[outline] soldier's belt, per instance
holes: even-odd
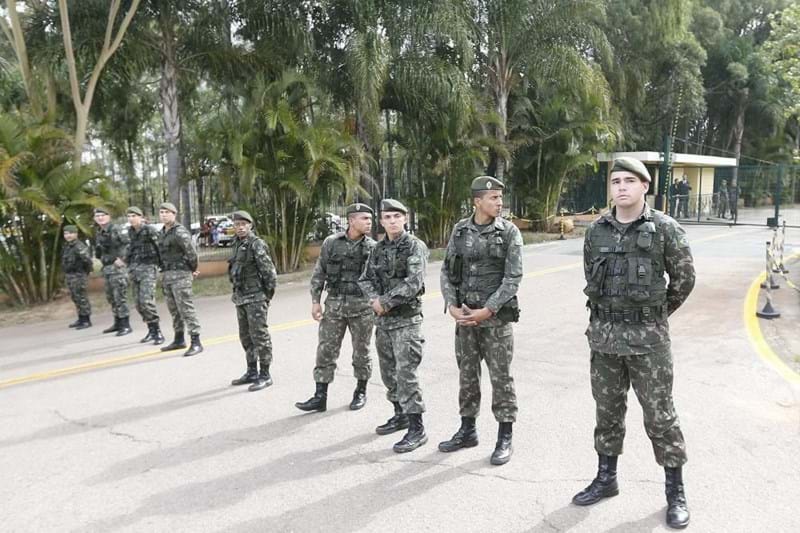
[[[587,306],[591,311],[592,317],[603,321],[619,323],[639,324],[644,323],[653,323],[662,318],[666,310],[666,306],[645,306],[632,308],[614,309],[589,303]]]

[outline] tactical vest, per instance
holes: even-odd
[[[62,258],[62,270],[65,274],[84,273],[91,273],[92,269],[91,259],[80,254],[82,244],[77,241],[65,245]]]
[[[393,262],[387,240],[381,240],[376,244],[374,252],[374,268],[381,290],[382,295],[387,293],[402,283],[408,275],[408,260],[412,254],[412,244],[410,236],[405,235],[396,246],[396,253]],[[412,317],[421,313],[422,305],[421,297],[425,291],[424,283],[419,292],[411,299],[391,309],[384,316]]]
[[[155,265],[159,264],[160,256],[157,243],[157,235],[152,227],[147,225],[143,225],[138,232],[131,227],[129,231],[130,242],[129,247],[129,256],[131,264],[140,264]]]
[[[264,292],[266,289],[256,265],[255,256],[252,250],[253,242],[259,238],[252,236],[243,241],[237,238],[235,241],[232,255],[229,260],[229,278],[236,293],[241,295],[245,295]]]
[[[183,226],[177,223],[167,231],[166,227],[162,228],[159,250],[161,256],[163,271],[175,270],[179,270],[191,272],[192,268],[188,263],[183,252],[178,233]]]
[[[101,254],[100,258],[102,265],[107,266],[113,264],[117,258],[124,257],[124,249],[125,245],[118,227],[113,224],[109,224],[105,230],[99,229],[96,235],[95,243]]]
[[[665,240],[660,228],[662,221],[658,213],[653,213],[653,219],[632,223],[619,243],[615,237],[616,229],[608,222],[598,222],[593,227],[590,236],[591,255],[590,260],[590,270],[587,276],[587,285],[583,292],[589,297],[591,310],[601,318],[615,321],[638,322],[653,320],[666,314],[666,287],[664,253]]]
[[[357,244],[351,245],[343,232],[331,242],[330,254],[326,266],[326,288],[330,296],[340,296],[344,295],[363,296],[362,292],[358,285],[358,279],[363,271],[370,252],[366,237],[362,238]]]

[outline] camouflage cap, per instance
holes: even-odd
[[[126,214],[134,214],[140,216],[144,216],[142,210],[138,207],[135,206],[131,206],[127,208]]]
[[[173,213],[177,214],[178,210],[176,206],[172,203],[168,202],[165,202],[161,204],[160,203],[159,210],[167,210],[172,212]]]
[[[355,213],[369,213],[370,215],[374,215],[374,210],[367,205],[362,203],[354,203],[347,206],[346,211],[347,215]]]
[[[233,213],[232,217],[234,221],[239,220],[243,220],[252,223],[254,222],[253,217],[246,211],[242,210],[238,210]]]
[[[471,184],[471,192],[478,192],[492,190],[503,190],[505,187],[503,182],[491,176],[481,176],[474,178]]]
[[[637,159],[629,157],[620,157],[614,160],[610,173],[621,171],[625,171],[633,173],[643,181],[652,182],[652,179],[649,172],[643,163]]]
[[[110,213],[108,209],[104,207],[97,207],[93,209],[93,214],[103,214],[110,215]]]
[[[408,213],[406,206],[397,200],[393,199],[384,199],[381,203],[380,208],[381,212],[400,212],[404,214]]]
[[[63,229],[64,234],[65,233],[78,233],[78,231],[77,226],[73,225],[65,225]]]

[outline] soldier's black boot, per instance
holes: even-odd
[[[498,437],[495,449],[489,462],[494,465],[502,465],[508,463],[513,452],[512,441],[512,422],[499,422]]]
[[[428,439],[422,421],[422,414],[418,413],[407,414],[409,425],[409,429],[405,436],[393,446],[393,450],[397,453],[404,453],[412,451],[427,443]]]
[[[322,412],[326,411],[327,405],[327,395],[328,383],[318,383],[316,385],[316,390],[314,395],[308,400],[304,402],[298,402],[294,405],[299,409],[305,411],[317,411]]]
[[[152,341],[154,338],[154,325],[158,325],[153,323],[149,323],[147,324],[148,328],[148,332],[146,336],[140,340],[140,343],[144,343]]]
[[[79,324],[80,325],[82,317],[80,314],[77,319],[73,322],[68,325],[69,328],[77,328]]]
[[[687,527],[690,520],[690,514],[685,496],[682,478],[682,468],[665,467],[666,481],[665,486],[665,490],[668,506],[666,516],[667,525],[671,528],[680,529]]]
[[[161,351],[169,351],[179,349],[186,348],[185,336],[183,331],[175,331],[174,335],[174,339],[172,343],[168,345],[161,348]]]
[[[452,452],[464,448],[468,448],[477,446],[479,442],[475,424],[475,417],[461,417],[461,425],[459,429],[450,440],[441,442],[438,446],[439,450],[443,452]]]
[[[575,505],[584,506],[592,505],[604,498],[616,496],[619,492],[617,480],[617,466],[618,456],[598,455],[598,470],[597,475],[591,483],[586,488],[575,495],[572,500]]]
[[[107,328],[102,331],[103,334],[115,332],[119,331],[119,329],[120,319],[115,316],[113,325]]]
[[[153,322],[153,335],[152,340],[154,345],[160,345],[165,342],[165,338],[162,333],[158,322]]]
[[[124,317],[119,319],[119,326],[117,331],[116,336],[123,336],[131,333],[132,331],[129,320],[129,317]]]
[[[191,334],[191,342],[189,348],[183,355],[184,357],[188,357],[196,355],[204,351],[204,349],[201,343],[199,334]]]
[[[358,380],[356,389],[353,394],[353,398],[349,406],[350,410],[358,410],[364,407],[366,402],[366,392],[367,380]]]
[[[272,385],[273,381],[270,375],[269,366],[262,365],[259,373],[256,380],[248,387],[248,391],[257,391],[265,388]]]
[[[88,328],[92,326],[89,315],[83,315],[79,316],[79,322],[77,326],[75,328],[76,330],[80,330]]]
[[[232,380],[231,383],[232,386],[238,386],[246,384],[253,383],[257,380],[258,374],[257,370],[257,366],[255,362],[251,363],[248,362],[247,367],[247,371],[239,378]]]
[[[387,435],[392,433],[409,427],[409,420],[407,415],[403,414],[401,406],[398,402],[393,402],[395,414],[385,423],[376,427],[376,433],[380,435]]]

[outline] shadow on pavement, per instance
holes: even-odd
[[[588,507],[577,506],[570,503],[563,507],[546,515],[542,520],[531,529],[528,530],[524,533],[550,533],[554,531],[567,531],[578,525],[589,516],[590,511]]]

